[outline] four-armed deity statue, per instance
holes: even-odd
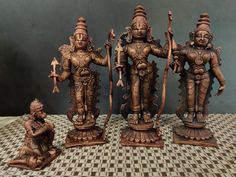
[[[54,124],[45,121],[46,116],[47,116],[45,112],[44,113],[43,104],[38,100],[36,99],[30,103],[30,114],[28,120],[24,123],[24,127],[26,131],[25,135],[24,144],[19,150],[19,156],[15,159],[8,162],[9,167],[10,166],[34,170],[39,170],[45,167],[60,154],[61,150],[56,148],[53,144],[54,136],[55,132],[54,127],[55,129]]]
[[[163,147],[163,142],[160,135],[159,126],[155,127],[155,122],[151,118],[156,115],[157,111],[156,98],[156,93],[157,66],[155,62],[149,62],[147,57],[151,54],[157,57],[167,58],[169,49],[168,41],[163,48],[161,45],[159,40],[154,40],[152,34],[152,30],[148,23],[145,10],[142,5],[137,5],[134,11],[132,22],[130,27],[127,27],[127,31],[120,36],[116,49],[116,61],[115,66],[119,75],[119,79],[116,86],[123,86],[126,92],[123,97],[125,101],[121,106],[121,113],[124,118],[128,120],[128,127],[122,130],[121,137],[121,144],[131,146],[146,146]],[[126,81],[124,85],[122,78],[122,74],[125,74]],[[171,34],[172,34],[170,28],[166,36],[172,37]],[[129,64],[128,59],[129,57],[132,63],[133,64]]]
[[[180,85],[181,93],[180,106],[178,107],[176,112],[178,117],[183,121],[184,125],[178,127],[174,127],[174,143],[183,144],[189,144],[207,146],[217,146],[215,138],[213,136],[213,132],[206,128],[206,120],[207,118],[209,98],[211,95],[210,93],[212,89],[213,79],[215,78],[219,81],[220,86],[216,95],[220,95],[225,88],[225,81],[224,76],[220,70],[221,60],[219,53],[219,48],[214,47],[212,43],[213,36],[210,27],[210,22],[209,17],[207,13],[201,14],[197,24],[196,30],[190,33],[190,40],[183,46],[178,45],[178,49],[173,52],[174,56],[174,61],[172,64],[173,71],[180,74]],[[188,69],[185,69],[185,64],[188,64]],[[207,64],[209,64],[209,68],[208,70]]]
[[[66,80],[69,80],[70,93],[71,97],[71,101],[72,105],[67,114],[68,119],[73,123],[75,129],[69,131],[66,138],[66,142],[65,146],[68,147],[84,145],[103,144],[107,142],[106,139],[105,130],[106,124],[111,114],[111,104],[112,99],[111,95],[112,83],[112,77],[110,60],[111,50],[111,46],[110,41],[115,37],[112,29],[108,35],[108,39],[105,45],[107,54],[104,58],[101,54],[101,49],[94,49],[91,39],[88,34],[86,22],[84,18],[80,17],[76,25],[74,35],[70,37],[70,45],[62,45],[59,49],[62,56],[62,67],[63,71],[60,75],[56,74],[55,67],[57,63],[55,58],[52,63],[53,67],[50,77],[54,79],[54,87],[53,92],[57,92],[59,91],[56,85],[56,81],[62,82]],[[110,86],[110,101],[109,105],[110,109],[106,121],[105,119],[104,129],[103,129],[96,125],[96,120],[99,115],[99,109],[95,106],[98,100],[99,80],[99,74],[97,71],[93,71],[90,67],[92,63],[103,66],[108,66],[109,70]]]

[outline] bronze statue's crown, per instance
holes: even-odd
[[[210,26],[210,21],[208,13],[202,13],[200,16],[199,21],[198,19],[197,27],[196,31],[206,31],[210,33],[211,33]]]
[[[43,105],[39,100],[35,98],[31,103],[30,106],[30,113],[33,113],[39,111],[43,109]]]
[[[145,18],[146,19],[147,19],[145,10],[143,6],[141,5],[137,5],[135,8],[133,16],[133,20],[134,19],[139,16],[140,17],[141,16]]]
[[[147,18],[145,10],[143,6],[141,5],[137,5],[134,10],[134,12],[132,20],[132,24],[136,23],[137,21],[137,19],[142,19],[144,23],[149,24],[147,22]]]
[[[87,26],[86,21],[84,17],[79,17],[79,18],[76,25],[74,35],[81,34],[88,35],[87,28]]]

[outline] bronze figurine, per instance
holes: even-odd
[[[24,127],[26,131],[24,143],[24,146],[19,149],[19,156],[15,159],[8,162],[9,167],[10,166],[34,170],[39,170],[45,167],[60,154],[61,150],[53,146],[54,135],[55,134],[54,125],[54,124],[45,121],[46,116],[47,116],[45,112],[44,113],[43,104],[38,100],[36,99],[30,103],[30,114],[28,120],[24,123]]]
[[[62,82],[68,79],[69,81],[71,100],[72,105],[67,114],[68,119],[72,122],[75,128],[67,133],[65,146],[68,147],[99,144],[103,144],[107,142],[106,137],[105,131],[107,123],[111,115],[112,103],[112,77],[110,60],[111,52],[111,41],[115,36],[113,30],[111,30],[108,36],[108,39],[105,45],[106,50],[107,54],[105,58],[101,55],[101,48],[94,49],[91,38],[89,37],[87,29],[86,20],[82,17],[80,17],[76,25],[74,35],[70,37],[70,45],[62,45],[59,49],[62,56],[62,67],[63,71],[60,75],[56,74],[56,66],[58,63],[55,58],[52,62],[53,70],[51,73],[50,77],[54,79],[54,87],[53,92],[57,92],[58,90],[56,85],[56,81]],[[99,80],[99,73],[90,69],[90,64],[92,63],[103,66],[108,66],[109,70],[109,77],[110,79],[109,84],[110,88],[109,93],[109,112],[105,121],[103,129],[95,125],[100,112],[96,105],[98,100]],[[75,115],[78,117],[75,119]]]
[[[164,143],[160,135],[159,125],[155,126],[152,117],[156,115],[157,107],[156,102],[157,98],[155,94],[156,90],[157,67],[155,62],[150,63],[148,60],[149,53],[157,57],[167,58],[170,45],[167,44],[172,41],[172,33],[170,23],[172,19],[170,12],[169,15],[169,25],[167,34],[168,40],[163,48],[161,45],[159,40],[154,40],[152,34],[152,30],[148,23],[145,10],[142,5],[137,5],[134,11],[131,27],[127,27],[127,31],[120,36],[116,49],[116,69],[119,75],[119,79],[117,83],[117,86],[125,87],[126,92],[124,96],[125,103],[121,105],[121,114],[126,120],[128,117],[128,127],[122,130],[121,137],[121,144],[127,146],[144,146],[163,147]],[[122,78],[122,73],[125,73],[126,82],[124,85]],[[164,107],[162,104],[162,110],[159,110],[158,115],[160,116]],[[128,59],[129,57],[132,61],[132,65],[129,64]],[[164,82],[166,83],[167,75],[165,72]],[[165,90],[163,96],[165,100]],[[167,72],[169,64],[167,64]],[[172,55],[169,52],[169,57]],[[163,104],[165,101],[161,100]],[[157,123],[159,118],[158,116]]]
[[[213,36],[210,27],[210,22],[208,13],[202,13],[198,21],[197,26],[195,31],[190,33],[190,40],[183,46],[178,45],[178,48],[173,52],[174,56],[174,61],[172,64],[173,71],[180,74],[180,84],[181,94],[180,105],[177,109],[176,113],[179,118],[183,121],[184,125],[182,126],[174,127],[174,143],[181,144],[188,144],[217,147],[216,141],[211,130],[206,128],[206,118],[207,120],[209,98],[211,95],[210,93],[212,89],[213,79],[216,77],[220,85],[217,95],[221,94],[225,88],[225,81],[224,76],[220,69],[221,61],[220,55],[219,48],[214,47],[212,43]],[[185,63],[187,63],[189,68],[185,70]],[[207,64],[209,64],[209,71],[207,68]]]

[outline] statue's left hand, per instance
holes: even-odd
[[[50,75],[47,76],[52,79],[55,77],[58,78],[61,77],[59,75],[54,73],[51,71]]]
[[[220,96],[223,92],[225,88],[225,84],[220,86],[216,95],[216,96]]]
[[[50,123],[46,122],[45,123],[46,127],[50,130],[53,130],[54,129],[54,125]]]
[[[174,36],[173,31],[171,27],[168,27],[168,33],[169,33],[171,38]]]
[[[106,49],[108,47],[110,50],[112,47],[111,42],[109,42],[107,41],[104,45]]]
[[[174,73],[181,73],[182,69],[183,69],[179,61],[177,61],[179,60],[175,58],[174,62],[171,63],[170,66]]]
[[[166,40],[168,40],[168,36],[169,34],[170,38],[173,38],[173,32],[171,28],[168,28],[168,31],[166,32],[165,33]]]

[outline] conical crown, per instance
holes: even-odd
[[[202,13],[200,16],[199,20],[198,21],[196,31],[206,31],[210,33],[211,33],[210,26],[210,21],[208,13]]]
[[[135,22],[136,24],[138,20],[142,20],[145,24],[148,24],[147,19],[146,13],[144,7],[141,5],[137,5],[134,10],[134,12],[131,25],[135,24]]]
[[[79,18],[76,25],[74,35],[81,34],[88,35],[87,26],[86,21],[84,17],[79,17]]]

